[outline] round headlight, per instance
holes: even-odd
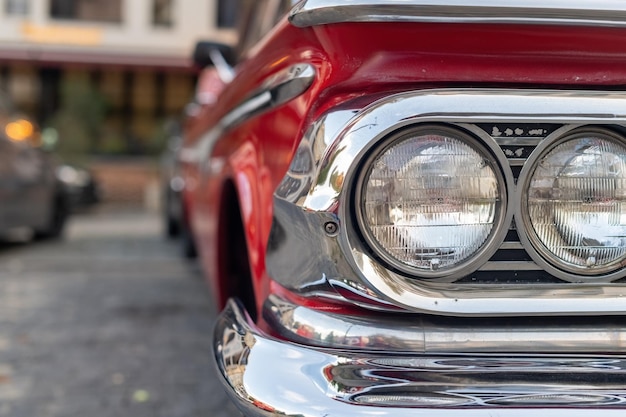
[[[501,242],[494,242],[495,231],[503,221],[507,198],[503,175],[490,151],[474,138],[459,130],[435,126],[424,126],[397,133],[369,158],[362,181],[360,196],[360,222],[364,235],[378,255],[396,268],[409,274],[430,278],[467,274],[472,272],[471,268],[490,257]]]
[[[591,277],[615,274],[622,269],[626,254],[626,149],[624,139],[608,131],[586,130],[571,133],[541,150],[523,175],[525,179],[521,199],[521,214],[527,239],[540,258],[557,269],[555,275],[568,279],[567,273]]]

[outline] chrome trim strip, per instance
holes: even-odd
[[[291,168],[275,193],[274,206],[274,228],[267,254],[267,265],[270,276],[287,289],[300,294],[338,298],[338,293],[332,282],[343,282],[356,295],[361,294],[361,305],[381,309],[385,302],[407,310],[435,314],[467,316],[506,315],[594,315],[626,313],[626,285],[618,283],[573,283],[532,285],[518,284],[496,285],[464,283],[456,284],[440,279],[426,280],[407,277],[385,268],[364,244],[354,220],[351,208],[353,187],[358,180],[359,164],[372,147],[394,130],[417,123],[448,123],[471,131],[478,136],[486,133],[472,125],[482,123],[549,123],[571,125],[626,125],[626,94],[622,92],[470,89],[416,91],[389,96],[362,109],[342,108],[323,117],[312,125],[302,141]],[[326,234],[324,227],[330,221],[339,226],[340,234]],[[374,306],[364,301],[376,297],[381,301]],[[519,194],[516,190],[510,210],[517,205]],[[523,265],[525,270],[535,270],[534,265]]]
[[[532,90],[459,89],[439,89],[396,94],[385,98],[360,111],[340,135],[341,147],[335,146],[333,158],[328,158],[330,172],[347,174],[354,169],[353,164],[372,146],[395,129],[417,123],[442,122],[453,124],[490,123],[499,121],[532,123],[605,124],[626,124],[626,94],[621,92]],[[335,176],[321,176],[314,186],[318,189],[304,201],[305,210],[330,211],[340,198],[342,186],[334,183]],[[477,136],[485,133],[476,131]]]
[[[626,5],[621,0],[600,0],[592,2],[581,0],[500,0],[481,3],[473,0],[352,0],[348,2],[340,0],[305,0],[290,13],[290,22],[297,27],[303,27],[350,22],[410,22],[516,24],[531,24],[626,27]]]
[[[372,315],[351,316],[316,310],[292,303],[274,295],[270,295],[263,306],[263,316],[275,332],[283,338],[297,343],[322,347],[366,349],[372,351],[397,352],[411,352],[418,354],[514,353],[531,354],[539,351],[552,354],[574,353],[579,354],[590,354],[601,352],[608,354],[620,354],[626,352],[626,326],[620,317],[585,318],[545,318],[541,320],[522,318],[485,319],[481,318],[449,318],[411,314],[407,315],[387,315],[376,313]]]
[[[510,158],[509,161],[510,166],[524,166],[526,159],[516,158]]]
[[[309,64],[303,63],[293,65],[278,72],[264,81],[260,88],[224,116],[215,127],[203,135],[192,147],[184,148],[181,152],[183,160],[187,162],[193,162],[199,164],[202,172],[206,172],[208,159],[216,142],[224,132],[234,127],[248,119],[260,113],[279,106],[297,97],[305,92],[314,81],[316,73],[315,68]]]
[[[520,355],[429,355],[377,352],[357,348],[339,349],[318,348],[277,340],[261,333],[240,306],[231,300],[216,322],[213,350],[217,368],[227,392],[244,415],[251,417],[301,416],[306,417],[332,416],[371,417],[529,417],[537,415],[548,417],[587,417],[591,415],[605,417],[623,416],[626,408],[626,390],[623,383],[626,377],[626,359],[622,356],[580,355],[576,356]]]
[[[224,56],[217,47],[212,47],[214,48],[209,49],[208,53],[221,81],[225,83],[230,83],[234,77],[235,73],[234,69],[226,60]]]
[[[519,250],[524,249],[523,245],[521,243],[517,242],[503,242],[503,243],[500,247],[500,249],[507,250]]]
[[[509,270],[518,271],[539,271],[544,270],[534,262],[530,261],[508,261],[506,262],[487,262],[477,270],[482,271],[511,271]]]
[[[264,81],[261,88],[232,110],[223,118],[219,125],[223,131],[227,130],[262,111],[277,107],[291,100],[304,93],[310,86],[314,80],[316,72],[314,67],[309,64],[295,64],[278,72]]]
[[[537,146],[544,138],[523,138],[517,137],[513,138],[499,137],[494,138],[499,145],[505,145],[528,146]]]

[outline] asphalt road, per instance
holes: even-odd
[[[159,217],[136,210],[102,209],[94,213],[77,215],[71,221],[65,238],[60,241],[0,244],[0,416],[23,417],[193,417],[239,416],[238,412],[227,400],[211,363],[211,332],[216,313],[206,286],[197,265],[180,259],[177,245],[162,238]]]

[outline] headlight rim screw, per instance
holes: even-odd
[[[337,222],[333,221],[329,221],[325,223],[324,224],[324,230],[327,235],[331,236],[335,236],[338,234],[339,230],[339,226]]]

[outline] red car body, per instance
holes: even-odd
[[[450,6],[440,1],[301,1],[237,61],[232,82],[227,83],[214,104],[205,106],[186,130],[185,195],[195,241],[219,308],[226,309],[216,327],[215,358],[229,392],[246,415],[334,415],[463,416],[588,415],[591,409],[603,415],[621,415],[626,404],[623,328],[619,323],[626,311],[621,295],[623,265],[595,273],[596,256],[587,255],[587,270],[562,262],[542,247],[530,226],[534,215],[525,207],[534,173],[559,146],[558,131],[571,141],[568,132],[596,133],[618,148],[625,144],[626,28],[626,7],[619,2],[498,2],[498,6],[465,1]],[[507,171],[496,181],[504,183],[496,208],[502,215],[477,256],[450,267],[450,273],[438,270],[439,258],[424,272],[411,263],[398,262],[365,227],[359,204],[366,196],[363,166],[377,156],[377,147],[393,130],[431,128],[435,135],[443,125],[444,132],[461,130],[488,142],[484,155],[497,155],[494,170]],[[547,150],[532,148],[524,161],[496,133],[508,128],[535,131],[537,126],[547,131],[540,142],[555,144]],[[497,261],[504,246],[528,251],[518,259]],[[521,237],[512,244],[497,228],[508,229],[514,217]],[[485,264],[501,262],[490,270]],[[322,123],[327,131],[314,130]]]

